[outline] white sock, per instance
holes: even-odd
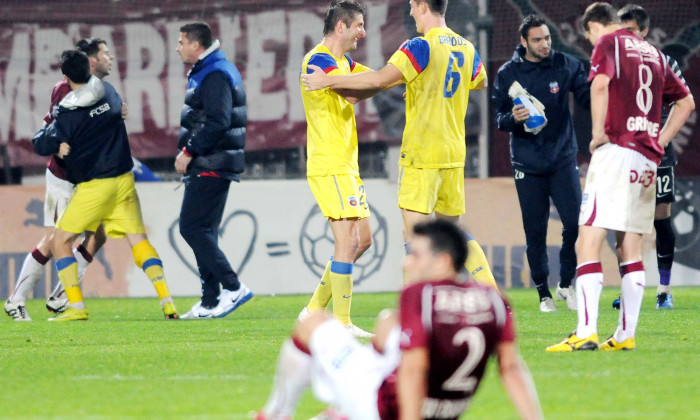
[[[62,282],[59,280],[53,290],[50,296],[50,298],[58,299],[65,298],[65,291],[63,287]]]
[[[642,301],[644,295],[645,279],[645,274],[643,264],[641,261],[621,263],[622,276],[620,312],[618,322],[618,326],[613,336],[615,340],[619,343],[635,336],[635,332],[639,317]]]
[[[671,290],[670,289],[670,285],[659,285],[657,288],[657,295],[663,293],[665,293],[670,294]]]
[[[78,274],[79,284],[82,285],[86,270],[90,261],[85,259],[81,252],[80,253],[77,248],[73,250],[73,254],[77,261],[78,267]]]
[[[578,320],[576,334],[579,338],[586,338],[593,334],[597,334],[597,325],[599,301],[603,285],[603,276],[601,263],[598,261],[592,261],[581,264],[577,268],[576,291],[578,310]]]
[[[44,265],[36,260],[32,253],[28,253],[24,261],[16,283],[14,292],[9,299],[12,303],[24,303],[28,299],[30,294],[41,278],[43,271]]]
[[[90,262],[86,260],[77,248],[73,250],[73,254],[77,261],[78,267],[78,273],[79,285],[82,285],[85,273]],[[61,282],[59,281],[54,288],[49,298],[60,299],[65,297],[65,291]]]
[[[305,391],[311,384],[311,376],[312,360],[311,356],[298,348],[292,339],[286,339],[282,346],[279,357],[272,389],[266,405],[263,409],[263,413],[268,419],[272,420],[286,418],[292,418],[295,412],[300,399]]]

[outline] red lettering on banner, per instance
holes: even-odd
[[[155,15],[147,3],[122,12],[94,6],[85,0],[71,0],[84,11],[79,18],[57,10],[49,0],[33,0],[31,7],[19,8],[12,22],[0,29],[7,48],[0,50],[0,102],[4,110],[0,115],[0,144],[7,144],[12,165],[43,166],[47,159],[35,154],[30,140],[43,124],[42,117],[48,112],[51,89],[62,78],[57,67],[62,51],[73,47],[80,38],[95,37],[104,38],[115,57],[111,74],[106,77],[129,106],[129,116],[126,121],[132,153],[139,158],[175,157],[180,117],[187,83],[186,73],[190,66],[183,64],[175,49],[180,26],[188,21],[180,14],[186,0],[174,0],[164,3]],[[306,124],[298,77],[304,55],[318,42],[323,23],[323,9],[318,2],[283,2],[272,6],[257,0],[240,0],[235,7],[209,6],[202,8],[203,18],[212,28],[229,60],[235,63],[242,76],[248,100],[247,150],[258,150],[306,146]],[[385,0],[367,5],[367,18],[373,20],[367,36],[350,55],[357,62],[373,68],[381,68],[389,57],[409,35],[403,22],[403,0]],[[402,126],[384,125],[372,100],[367,100],[355,107],[359,142],[400,141]],[[382,114],[403,115],[403,98],[383,103]],[[53,9],[50,15],[31,11]],[[101,22],[97,26],[83,22]]]

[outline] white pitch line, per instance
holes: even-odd
[[[133,381],[138,381],[154,379],[179,380],[217,380],[215,379],[224,380],[228,380],[232,379],[237,380],[245,379],[248,377],[244,375],[184,375],[162,376],[144,377],[146,376],[126,376],[118,374],[113,375],[82,375],[69,377],[69,379],[78,380],[110,380]]]

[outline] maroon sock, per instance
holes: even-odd
[[[76,249],[83,257],[88,263],[92,263],[93,257],[81,243]]]
[[[48,262],[50,258],[42,254],[38,249],[39,248],[35,248],[31,253],[32,257],[39,263],[42,265],[44,265]]]
[[[309,348],[305,345],[299,340],[295,337],[292,337],[293,344],[301,351],[309,355],[310,356],[311,354]]]

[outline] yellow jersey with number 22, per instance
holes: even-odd
[[[329,88],[308,92],[304,88],[300,81],[301,92],[307,123],[307,177],[316,176],[343,175],[342,174],[359,176],[357,136],[355,114],[353,105],[340,95]],[[302,74],[312,73],[308,66],[312,64],[319,66],[325,73],[332,75],[345,75],[369,70],[369,68],[353,61],[349,56],[336,57],[322,44],[317,44],[304,58],[302,65]]]

